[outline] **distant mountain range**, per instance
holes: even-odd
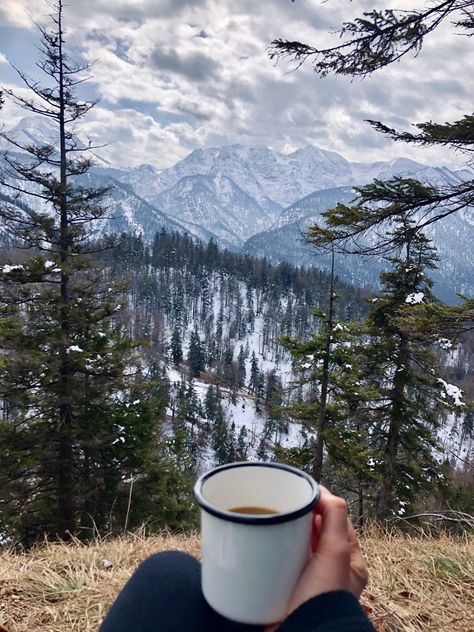
[[[218,148],[198,149],[172,167],[159,172],[148,164],[128,170],[114,168],[100,159],[86,177],[90,185],[113,185],[109,203],[111,219],[102,227],[103,231],[132,231],[141,233],[149,240],[161,229],[186,231],[203,240],[213,239],[223,246],[278,261],[284,260],[301,265],[313,265],[325,268],[329,262],[323,257],[313,257],[311,249],[302,242],[302,233],[320,218],[320,214],[340,202],[349,203],[354,197],[353,186],[369,182],[375,178],[387,179],[396,175],[412,177],[434,184],[453,184],[474,177],[470,171],[427,166],[405,158],[370,163],[350,162],[337,153],[309,146],[289,154],[282,154],[261,146],[232,145]],[[447,218],[431,227],[429,235],[434,241],[441,259],[440,269],[433,274],[440,297],[452,301],[457,293],[474,294],[474,217],[467,211]],[[340,276],[358,285],[376,285],[382,262],[376,259],[365,260],[353,257],[339,257],[337,269]],[[55,138],[47,123],[30,117],[23,120],[9,133],[19,140],[45,144]],[[8,189],[0,190],[0,195],[8,196]]]

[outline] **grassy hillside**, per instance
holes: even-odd
[[[148,537],[138,534],[98,541],[86,546],[81,544],[66,545],[46,543],[28,554],[15,555],[7,551],[0,553],[0,630],[11,632],[37,632],[96,631],[109,606],[138,563],[153,552],[177,549],[199,556],[199,536],[181,537],[167,535]],[[362,536],[362,546],[369,561],[370,583],[363,597],[363,602],[378,630],[385,632],[445,631],[468,632],[474,630],[474,538],[454,539],[446,536],[414,538],[400,535],[387,535],[374,531]]]

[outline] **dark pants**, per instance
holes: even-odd
[[[199,562],[189,555],[178,552],[165,552],[152,556],[143,562],[118,596],[101,627],[99,632],[238,632],[263,630],[263,626],[252,626],[231,622],[215,612],[206,602],[201,591],[201,568]]]

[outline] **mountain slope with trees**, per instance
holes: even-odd
[[[387,268],[381,275],[381,292],[376,297],[339,279],[338,236],[320,227],[310,230],[311,241],[331,254],[330,274],[284,262],[277,264],[219,247],[213,238],[201,242],[176,223],[156,208],[120,181],[117,170],[91,171],[93,147],[76,139],[75,124],[94,106],[73,96],[86,65],[75,65],[67,55],[64,31],[64,3],[56,0],[48,29],[41,26],[39,67],[47,76],[46,86],[19,72],[31,95],[6,93],[15,103],[49,121],[39,136],[2,137],[14,149],[3,154],[1,216],[8,239],[0,254],[0,446],[3,457],[0,475],[0,539],[27,547],[47,535],[65,540],[131,528],[146,522],[149,529],[193,529],[198,521],[191,488],[197,474],[213,465],[242,459],[281,460],[296,464],[345,495],[356,509],[360,525],[373,515],[389,520],[428,508],[472,511],[472,460],[474,433],[469,399],[474,389],[469,371],[473,363],[471,301],[450,308],[435,298],[429,276],[438,263],[430,241],[405,205],[407,192],[434,195],[435,185],[397,176],[388,184],[381,181],[357,189],[363,202],[378,200],[382,190],[395,199],[390,211],[391,227],[384,237],[389,253],[373,240],[364,247],[383,256]],[[331,171],[341,177],[348,164],[336,154],[310,149],[277,159],[266,151],[242,148],[219,152],[228,174],[238,180],[248,159],[259,162],[258,176],[269,183],[282,164],[291,174],[302,167],[302,179],[293,183],[298,190],[318,172],[327,179]],[[214,173],[206,175],[208,184],[217,187],[232,207],[240,193]],[[254,177],[259,207],[276,216],[276,203],[265,196],[268,190]],[[111,227],[117,199],[126,221],[115,226],[129,232],[106,236],[98,227]],[[340,209],[345,227],[349,210],[356,222],[371,214],[361,204]],[[303,201],[296,214],[328,201],[324,192]],[[213,169],[214,153],[189,158]],[[275,189],[280,196],[293,195],[281,179]],[[468,186],[454,178],[448,186]]]
[[[323,220],[316,223],[309,233],[312,243],[322,250],[326,248],[348,254],[370,255],[381,254],[399,249],[399,241],[392,229],[402,215],[411,221],[407,225],[407,235],[418,231],[424,233],[433,225],[441,226],[445,220],[455,217],[465,220],[467,225],[473,225],[474,189],[472,150],[474,135],[474,115],[468,113],[455,122],[438,123],[431,121],[416,124],[417,132],[401,131],[391,128],[376,119],[368,121],[374,129],[395,141],[422,146],[441,146],[464,154],[468,176],[460,181],[437,182],[406,174],[374,175],[372,183],[356,188],[357,197],[351,205],[340,203],[323,213]],[[317,74],[323,77],[332,74],[350,77],[367,77],[410,54],[416,55],[432,32],[449,20],[456,33],[466,36],[464,41],[468,42],[474,31],[473,2],[468,0],[438,1],[424,4],[422,9],[375,9],[363,12],[356,20],[345,22],[339,30],[341,42],[335,46],[323,48],[296,41],[277,39],[271,43],[270,58],[290,58],[300,65],[309,60]],[[464,301],[466,320],[471,323],[473,315],[472,301]],[[467,288],[468,293],[472,295],[472,288]]]
[[[197,150],[171,168],[159,172],[147,164],[131,170],[116,169],[100,161],[84,177],[84,186],[112,187],[108,202],[110,219],[95,227],[98,233],[140,232],[149,239],[164,226],[168,231],[181,230],[206,241],[212,238],[222,246],[299,265],[314,265],[329,269],[327,257],[313,258],[307,249],[298,247],[298,234],[310,225],[321,221],[321,214],[338,204],[350,205],[356,195],[352,187],[363,185],[374,178],[419,178],[426,186],[457,187],[473,178],[469,169],[454,171],[441,167],[426,166],[407,159],[370,163],[351,163],[336,153],[310,146],[287,155],[261,147],[247,147],[237,145],[220,148]],[[456,293],[472,293],[473,260],[469,246],[474,236],[474,225],[467,214],[446,217],[440,226],[428,226],[427,235],[435,241],[442,263],[434,278],[441,295],[451,302],[456,300]],[[362,258],[338,270],[348,282],[376,287],[381,267],[380,257]],[[33,141],[39,145],[51,138],[51,127],[30,117],[22,121],[8,134],[19,143]],[[10,194],[0,185],[0,195]],[[34,210],[34,200],[28,202]]]

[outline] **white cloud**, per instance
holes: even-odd
[[[96,151],[98,157],[105,159],[113,165],[124,167],[148,162],[159,168],[164,168],[184,158],[194,147],[193,143],[194,135],[193,129],[186,123],[169,125],[165,127],[160,126],[152,117],[143,114],[133,109],[122,109],[111,111],[101,107],[97,107],[90,112],[87,123],[81,126],[83,133],[87,135],[98,144],[107,139],[112,139],[106,146]]]
[[[6,56],[1,52],[0,53],[0,63],[8,63],[7,60]]]
[[[378,160],[404,155],[423,162],[448,163],[453,159],[447,150],[421,149],[393,143],[372,130],[363,119],[372,118],[405,129],[413,123],[433,119],[442,121],[455,119],[470,111],[474,89],[468,78],[461,73],[459,59],[463,59],[462,68],[469,68],[474,61],[468,40],[453,33],[450,23],[428,38],[424,48],[416,59],[409,58],[362,81],[330,77],[316,78],[309,63],[291,73],[292,64],[270,61],[266,50],[272,39],[279,37],[316,43],[337,41],[329,31],[367,8],[386,6],[382,0],[326,3],[311,1],[268,0],[264,10],[253,0],[78,0],[68,6],[65,15],[69,43],[90,60],[98,59],[92,81],[103,102],[91,115],[85,127],[103,142],[111,141],[116,150],[104,150],[110,157],[133,163],[148,162],[160,167],[169,165],[195,147],[236,142],[267,145],[280,150],[312,143],[341,153],[351,160]],[[25,11],[27,0],[3,0],[0,16],[0,25],[25,26],[28,21]],[[397,7],[412,8],[413,0],[398,0]],[[48,12],[35,3],[35,18]]]
[[[0,8],[0,26],[27,28],[32,28],[32,21],[30,15],[34,18],[40,17],[39,16],[37,11],[38,7],[35,7],[31,10],[28,3],[24,0],[2,0]],[[37,5],[40,3],[34,3]]]

